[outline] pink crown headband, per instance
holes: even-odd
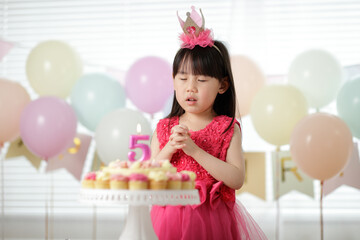
[[[185,22],[181,19],[177,12],[178,19],[182,28],[184,33],[180,34],[180,39],[182,42],[181,47],[184,48],[193,49],[197,45],[203,47],[207,47],[207,46],[211,47],[213,46],[221,53],[218,48],[214,45],[214,41],[213,39],[211,30],[204,28],[205,20],[203,15],[201,9],[200,9],[201,16],[197,13],[194,6],[191,7],[192,10],[191,13],[187,11],[187,17]]]

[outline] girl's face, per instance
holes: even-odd
[[[194,75],[185,70],[183,70],[176,74],[174,81],[174,88],[177,100],[180,105],[185,111],[185,112],[198,114],[203,113],[207,113],[212,114],[213,106],[216,97],[218,93],[221,94],[225,92],[228,88],[228,84],[226,80],[221,81],[221,82],[217,79],[212,77],[200,75]]]

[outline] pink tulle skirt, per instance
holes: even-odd
[[[222,200],[217,203],[215,208],[208,200],[199,205],[193,206],[153,206],[151,212],[151,216],[155,232],[160,240],[212,240],[224,239],[229,240],[242,239],[260,240],[267,239],[263,232],[242,204],[238,201],[234,204],[227,204]]]

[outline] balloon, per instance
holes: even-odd
[[[259,67],[249,57],[237,55],[231,57],[231,63],[234,80],[237,99],[237,106],[241,116],[243,116],[244,116],[250,113],[251,104],[254,97],[259,90],[264,86],[265,82],[265,77],[263,73]],[[237,116],[238,119],[240,116]]]
[[[337,102],[337,110],[340,117],[346,122],[350,129],[353,135],[359,139],[360,139],[360,76],[359,76],[345,83],[341,88],[338,94],[336,104]]]
[[[80,122],[91,131],[95,131],[96,128],[102,117],[108,113],[118,108],[121,108],[125,106],[125,92],[120,83],[106,75],[102,74],[88,74],[81,77],[75,85],[71,93],[71,104],[75,111]]]
[[[56,97],[41,97],[34,101],[30,102],[22,112],[20,123],[20,134],[23,141],[30,151],[46,160],[62,152],[74,138],[76,133],[77,121],[74,110],[63,100]]]
[[[73,86],[78,79],[82,74],[82,65],[79,55],[67,44],[60,41],[46,41],[41,43],[32,49],[27,59],[26,66],[26,74],[32,88],[40,95],[51,95],[63,98],[67,97],[70,93]]]
[[[279,146],[289,143],[291,133],[294,127],[303,117],[307,115],[308,106],[305,98],[297,88],[289,85],[270,85],[262,88],[254,98],[251,109],[251,119],[258,134],[266,141],[272,144]]]
[[[129,149],[129,145],[130,135],[134,135],[137,134],[137,124],[141,124],[141,134],[145,134],[148,135],[152,134],[151,127],[147,120],[140,112],[132,110],[126,109],[117,109],[112,112],[104,116],[100,122],[96,129],[95,135],[95,139],[97,151],[102,161],[107,164],[117,159],[126,160],[128,155]]]
[[[2,61],[2,60],[9,52],[14,46],[15,44],[11,42],[10,42],[0,39],[0,61]]]
[[[172,72],[170,64],[161,58],[155,57],[144,57],[134,63],[127,72],[125,78],[125,88],[127,97],[132,101],[137,108],[145,112],[152,114],[162,110],[167,99],[173,93],[174,89],[173,90]]]
[[[293,159],[297,166],[308,175],[313,178],[320,180],[326,180],[338,174],[345,166],[351,154],[353,145],[351,132],[345,123],[339,117],[325,113],[316,113],[307,116],[297,124],[291,136],[290,145],[290,151]]]
[[[0,79],[0,145],[7,141],[11,141],[16,139],[20,134],[20,119],[21,113],[27,104],[31,101],[30,97],[25,89],[18,83],[12,82],[4,79]]]
[[[172,94],[166,101],[162,111],[164,115],[164,116],[168,116],[171,113],[173,101],[174,99],[174,94]]]
[[[330,53],[323,50],[309,50],[299,55],[294,59],[289,68],[288,77],[289,84],[296,86],[301,90],[308,101],[310,107],[320,108],[331,102],[335,98],[343,77],[342,68],[336,58]]]

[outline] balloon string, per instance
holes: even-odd
[[[46,194],[45,201],[45,239],[48,240],[48,194]]]
[[[275,157],[276,165],[276,229],[275,233],[276,239],[277,240],[279,239],[280,225],[280,193],[279,189],[280,185],[280,165],[279,154],[280,148],[281,147],[277,146],[276,151],[276,159]]]
[[[4,162],[5,158],[2,153],[3,145],[4,144],[0,143],[0,153],[1,175],[1,239],[4,240],[5,238],[5,227],[4,210],[4,201],[5,203],[4,196],[5,198],[4,189]]]
[[[45,203],[45,239],[48,240],[49,238],[52,239],[52,226],[53,228],[52,221],[52,201],[53,201],[52,197],[52,193],[53,179],[51,173],[49,179],[50,177],[49,183],[50,181],[50,187],[49,184],[46,192]],[[47,162],[48,162],[48,159],[47,158],[43,159]]]
[[[50,175],[50,216],[49,220],[50,230],[50,239],[53,240],[53,236],[54,218],[54,190],[53,172],[51,172]]]
[[[321,180],[321,186],[320,201],[320,219],[321,235],[321,240],[325,239],[323,237],[324,234],[323,233],[323,188],[324,182],[325,181]]]
[[[93,226],[92,230],[93,228],[92,235],[92,239],[95,240],[96,240],[96,236],[97,220],[96,209],[96,205],[94,205],[93,208]]]

